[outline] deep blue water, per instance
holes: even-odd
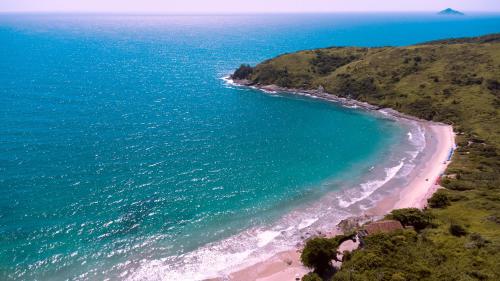
[[[406,135],[405,129],[395,123],[363,112],[303,98],[265,95],[257,91],[232,87],[221,79],[242,63],[255,63],[285,52],[337,45],[375,46],[408,44],[440,38],[476,35],[500,31],[500,17],[495,15],[477,15],[461,17],[440,17],[420,14],[360,15],[322,15],[194,16],[28,15],[0,15],[0,280],[120,279],[130,277],[142,262],[167,257],[179,257],[208,243],[227,238],[249,228],[264,228],[298,206],[342,187],[324,182],[358,175],[375,163]]]

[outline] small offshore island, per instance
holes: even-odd
[[[267,91],[304,95],[371,110],[382,110],[396,118],[407,118],[421,122],[427,131],[437,138],[440,143],[430,157],[415,169],[421,169],[414,178],[389,205],[385,199],[371,213],[386,221],[364,224],[371,219],[357,217],[340,222],[337,236],[319,236],[306,240],[304,248],[280,254],[267,261],[232,274],[230,280],[285,280],[306,274],[301,280],[500,280],[500,161],[498,154],[500,147],[500,33],[478,37],[440,40],[404,47],[381,47],[377,48],[335,47],[286,54],[263,62],[255,66],[241,65],[230,78],[237,84]],[[447,149],[456,142],[455,154]],[[445,171],[441,175],[440,164]],[[452,128],[456,135],[454,142]]]
[[[464,15],[464,13],[458,11],[450,8],[448,8],[443,10],[438,13],[440,15]]]

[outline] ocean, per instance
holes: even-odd
[[[422,147],[422,133],[417,126],[396,122],[384,115],[304,97],[276,93],[270,94],[233,85],[224,78],[242,63],[254,64],[283,53],[329,46],[397,46],[443,38],[479,35],[500,31],[500,16],[484,14],[450,17],[421,14],[349,14],[178,16],[161,15],[1,14],[0,23],[0,280],[197,280],[222,274],[294,246],[305,235],[313,231],[327,231],[343,218],[370,207],[377,198],[377,190],[388,181],[398,177],[401,182]]]

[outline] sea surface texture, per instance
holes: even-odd
[[[401,164],[415,156],[420,147],[418,130],[375,114],[311,99],[278,94],[267,94],[234,86],[222,79],[243,63],[253,64],[285,52],[329,46],[370,46],[403,45],[440,38],[477,35],[498,31],[500,19],[497,15],[470,15],[462,17],[441,17],[423,14],[361,15],[159,16],[77,15],[10,15],[0,15],[0,280],[195,280],[220,274],[294,245],[302,234],[313,226],[336,222],[349,214],[349,206],[358,202],[357,211],[369,207],[374,190],[403,169]]]

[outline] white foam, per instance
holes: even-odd
[[[230,78],[230,75],[228,75],[221,78],[221,80],[222,80],[228,84],[230,85],[234,85],[235,87],[236,83],[234,83],[234,80]]]
[[[339,220],[353,214],[334,208],[328,212],[326,206],[331,204],[330,199],[325,202],[321,200],[305,209],[296,210],[286,214],[274,224],[268,227],[251,228],[227,238],[208,244],[188,253],[178,256],[172,256],[160,259],[145,259],[133,268],[126,266],[121,269],[129,271],[124,280],[203,280],[211,278],[226,276],[231,273],[271,257],[277,253],[295,248],[297,243],[303,240],[303,237],[315,232],[301,230],[309,227],[320,219],[315,215],[319,210],[323,220],[320,225],[323,230],[331,230]]]
[[[259,233],[257,236],[258,241],[257,244],[258,247],[263,247],[267,245],[272,241],[278,236],[280,235],[280,232],[274,231],[266,231]]]
[[[170,263],[166,260],[157,260],[143,261],[140,268],[124,280],[181,280],[189,281],[202,280],[214,277],[220,276],[223,268],[244,260],[248,258],[252,252],[250,249],[238,252],[230,253],[223,253],[209,249],[196,251],[183,257],[184,261],[181,263]]]
[[[399,170],[403,167],[405,158],[403,158],[398,165],[390,168],[385,168],[385,175],[384,179],[379,180],[375,180],[369,181],[360,185],[361,188],[361,192],[360,196],[354,198],[350,198],[350,200],[345,200],[339,199],[339,206],[346,208],[357,202],[358,202],[366,198],[393,178],[395,177]]]
[[[298,230],[303,229],[310,226],[317,221],[318,221],[318,218],[312,218],[308,219],[302,220],[298,226]]]
[[[398,172],[397,176],[398,178],[402,178],[407,176],[412,172],[415,167],[415,164],[405,164],[402,169]]]
[[[286,214],[271,226],[249,229],[219,241],[204,246],[180,256],[172,256],[160,259],[144,259],[134,268],[127,266],[123,269],[126,275],[125,280],[201,280],[223,276],[249,265],[254,264],[271,256],[281,251],[295,248],[297,243],[310,235],[314,235],[316,230],[331,231],[340,220],[354,214],[350,210],[342,209],[367,198],[393,178],[412,170],[403,158],[396,166],[384,169],[385,175],[378,179],[359,184],[357,188],[348,189],[347,195],[337,199],[338,193],[334,193],[334,197],[327,196],[315,202],[307,208],[301,208]],[[423,129],[416,123],[408,134],[408,141],[419,148],[425,147],[425,137]],[[227,76],[222,78],[228,86],[240,88],[231,78]],[[363,202],[361,209],[369,208],[370,202]],[[338,207],[334,204],[338,199]],[[375,170],[372,165],[370,171]],[[382,111],[382,114],[389,114]]]
[[[426,147],[425,146],[425,131],[423,127],[419,124],[415,122],[412,122],[413,127],[415,128],[413,132],[414,133],[411,132],[407,133],[413,137],[408,138],[412,143],[420,148]]]

